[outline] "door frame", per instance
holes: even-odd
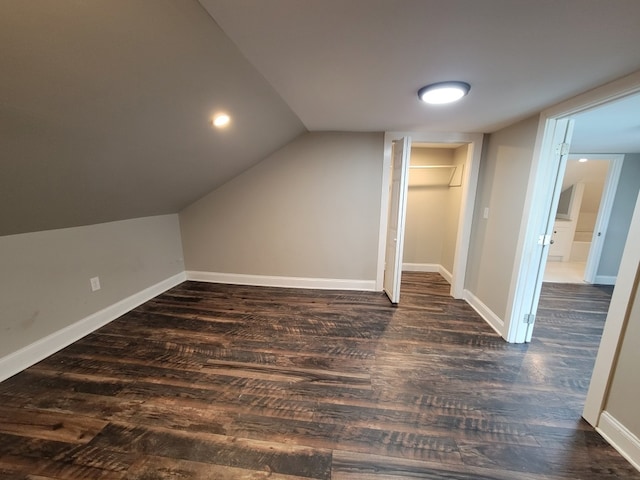
[[[385,254],[385,266],[383,288],[392,304],[399,304],[403,259],[408,189],[408,182],[409,176],[408,172],[411,156],[411,137],[406,136],[392,143],[392,160],[390,184],[390,198],[388,212],[388,218],[394,221],[390,225],[388,221]]]
[[[512,312],[506,318],[511,321],[505,321],[505,339],[511,343],[522,343],[530,341],[534,325],[530,319],[535,317],[541,291],[544,269],[547,260],[561,187],[566,165],[573,127],[573,119],[561,118],[544,121],[542,137],[540,135],[540,125],[544,120],[541,114],[538,134],[534,150],[533,159],[522,220],[520,227],[513,274],[507,305],[507,312]],[[517,273],[518,268],[522,269]]]
[[[383,287],[385,254],[388,223],[389,196],[391,166],[392,142],[403,137],[411,137],[412,143],[456,144],[467,144],[468,149],[463,171],[461,204],[458,228],[450,294],[455,298],[460,299],[464,297],[464,287],[467,262],[470,245],[471,231],[482,149],[484,134],[476,134],[445,132],[385,132],[384,138],[383,161],[383,170],[381,190],[380,223],[378,247],[378,257],[376,281],[376,289],[381,291]]]
[[[558,170],[554,166],[555,134],[558,126],[567,121],[576,114],[640,92],[640,71],[633,74],[590,91],[561,103],[542,112],[539,119],[538,130],[534,147],[531,173],[528,185],[520,230],[507,306],[503,336],[510,343],[522,343],[531,340],[532,328],[524,322],[524,314],[535,314],[531,307],[537,307],[536,291],[540,290],[532,288],[543,265],[540,253],[536,251],[539,237],[551,234],[548,230],[551,199],[546,191],[549,185],[557,181]]]
[[[538,274],[526,269],[529,265],[524,254],[525,246],[537,241],[538,236],[544,233],[544,222],[540,217],[540,205],[544,200],[533,201],[540,181],[553,181],[554,179],[545,169],[549,161],[542,158],[543,146],[550,139],[549,135],[558,121],[579,113],[631,95],[640,93],[640,71],[567,100],[546,110],[541,113],[533,156],[534,167],[528,187],[523,215],[524,223],[531,221],[531,231],[533,238],[522,237],[523,228],[517,249],[513,277],[515,281],[511,283],[507,313],[505,320],[506,339],[513,342],[519,318],[514,316],[524,301],[532,302],[531,293],[527,299],[518,291],[518,284],[529,275]],[[640,237],[640,196],[634,213],[629,235],[624,249],[623,260],[612,298],[588,393],[586,398],[583,416],[587,422],[596,427],[605,403],[610,380],[613,374],[616,356],[624,327],[626,308],[633,291],[640,251],[636,243]]]
[[[610,162],[606,177],[603,191],[599,206],[593,234],[584,273],[584,281],[591,284],[596,283],[602,284],[604,279],[598,277],[597,272],[606,238],[607,230],[620,177],[624,160],[624,154],[571,154],[570,159],[583,157],[598,160],[607,160]]]

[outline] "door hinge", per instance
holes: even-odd
[[[535,321],[535,315],[533,314],[525,314],[524,317],[524,323],[527,324],[533,324]]]
[[[539,235],[538,240],[538,245],[540,245],[547,246],[551,244],[552,237],[549,233],[548,235]]]
[[[556,146],[556,154],[562,156],[569,154],[570,145],[567,143],[561,143]]]

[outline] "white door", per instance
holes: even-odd
[[[609,161],[609,166],[595,225],[591,244],[585,268],[584,281],[591,284],[596,283],[596,277],[598,268],[602,254],[610,217],[612,212],[613,204],[624,160],[624,155],[607,155],[606,157]],[[580,155],[579,157],[592,157],[597,158],[599,155]]]
[[[552,143],[552,151],[548,153],[551,158],[549,166],[550,180],[548,187],[548,196],[549,202],[541,212],[546,219],[544,232],[542,240],[542,249],[536,274],[531,285],[533,289],[528,310],[530,315],[525,323],[523,331],[525,343],[531,341],[536,313],[542,288],[543,278],[550,244],[551,234],[554,228],[555,218],[568,158],[569,146],[573,130],[573,120],[557,120]]]
[[[403,258],[404,232],[406,213],[408,186],[408,170],[410,158],[411,141],[410,137],[403,137],[402,139],[394,141],[392,146],[391,185],[390,189],[389,218],[387,231],[383,288],[393,305],[399,302]]]
[[[521,225],[523,238],[522,246],[517,254],[518,262],[515,281],[513,286],[512,297],[507,308],[508,323],[505,339],[512,343],[530,342],[541,289],[543,277],[561,189],[561,183],[566,166],[567,156],[574,121],[567,119],[546,119],[544,128],[544,132],[539,150],[540,157],[532,188],[531,209]]]

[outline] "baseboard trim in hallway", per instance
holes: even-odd
[[[625,458],[637,469],[640,470],[640,439],[631,432],[612,415],[607,411],[603,411],[601,415],[597,431]]]
[[[464,292],[464,299],[493,330],[501,336],[503,335],[504,327],[504,322],[492,310],[470,291],[466,290]]]

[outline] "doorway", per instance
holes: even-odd
[[[392,196],[391,188],[392,150],[393,141],[405,137],[411,137],[411,145],[421,146],[428,145],[435,148],[459,148],[466,145],[466,153],[458,170],[459,176],[454,175],[453,181],[460,181],[460,202],[459,215],[455,235],[451,276],[451,287],[450,294],[455,298],[462,298],[464,290],[464,280],[470,241],[471,225],[475,199],[483,137],[479,134],[405,132],[386,132],[385,137],[382,186],[377,279],[376,284],[379,290],[383,289],[385,273],[385,257],[387,246],[389,223],[389,207]],[[397,256],[395,268],[401,272],[403,261],[402,256]],[[406,169],[406,178],[404,184],[408,191],[409,169]],[[406,218],[406,210],[397,213]]]
[[[608,85],[583,95],[584,103],[580,104],[578,98],[541,113],[536,144],[534,151],[534,166],[536,173],[531,176],[527,191],[527,199],[519,239],[520,244],[514,271],[514,280],[510,288],[510,296],[505,323],[507,341],[517,343],[530,342],[535,324],[535,315],[545,266],[553,233],[555,214],[559,201],[561,186],[572,138],[574,119],[582,119],[584,115],[596,116],[598,110],[608,111],[624,109],[626,105],[636,105],[640,99],[640,78],[634,81],[632,76],[624,89],[621,83]],[[606,240],[615,240],[619,246],[617,254],[618,266],[625,244],[627,228],[624,232],[618,232],[612,236],[606,235],[606,231],[598,230]],[[614,150],[612,144],[603,144],[603,149]],[[613,188],[608,202],[614,203],[614,189]],[[591,149],[596,150],[595,143],[589,143]],[[626,213],[629,219],[633,212],[629,209]],[[627,199],[626,204],[633,204],[633,199]],[[621,93],[612,93],[617,87]],[[596,100],[599,91],[603,97]]]
[[[640,92],[640,74],[635,74],[591,91],[551,108],[541,114],[534,156],[536,175],[532,176],[527,192],[527,207],[524,213],[521,242],[514,272],[516,280],[510,294],[512,298],[507,313],[507,337],[509,341],[516,342],[530,341],[534,322],[522,322],[523,314],[535,314],[542,279],[539,273],[544,267],[548,253],[549,240],[552,233],[553,221],[548,221],[558,204],[560,193],[559,189],[551,196],[544,194],[545,189],[564,172],[563,153],[568,151],[571,135],[569,127],[566,145],[558,141],[556,133],[565,125],[571,126],[570,119],[583,112],[612,104],[619,100],[627,99]],[[633,206],[633,216],[628,233],[623,239],[624,246],[619,272],[586,401],[583,416],[592,425],[597,426],[603,409],[609,382],[613,371],[617,351],[625,323],[625,313],[633,295],[637,266],[638,248],[637,237],[640,230],[640,214],[637,201]]]
[[[583,283],[605,285],[615,285],[615,275],[598,275],[598,269],[605,245],[610,249],[620,248],[606,242],[606,237],[624,159],[624,155],[612,154],[570,154],[562,181],[561,192],[555,214],[552,238],[544,273],[544,282],[561,283]],[[624,225],[616,225],[615,228],[628,228],[629,218],[615,218],[616,222],[628,222]],[[608,273],[617,270],[616,266],[606,264],[604,270]],[[580,130],[580,122],[578,118],[575,129]],[[617,256],[614,251],[611,256]]]
[[[402,271],[425,272],[439,272],[451,285],[457,233],[459,222],[464,164],[468,154],[468,144],[432,144],[415,142],[412,146],[409,168],[407,203]]]

